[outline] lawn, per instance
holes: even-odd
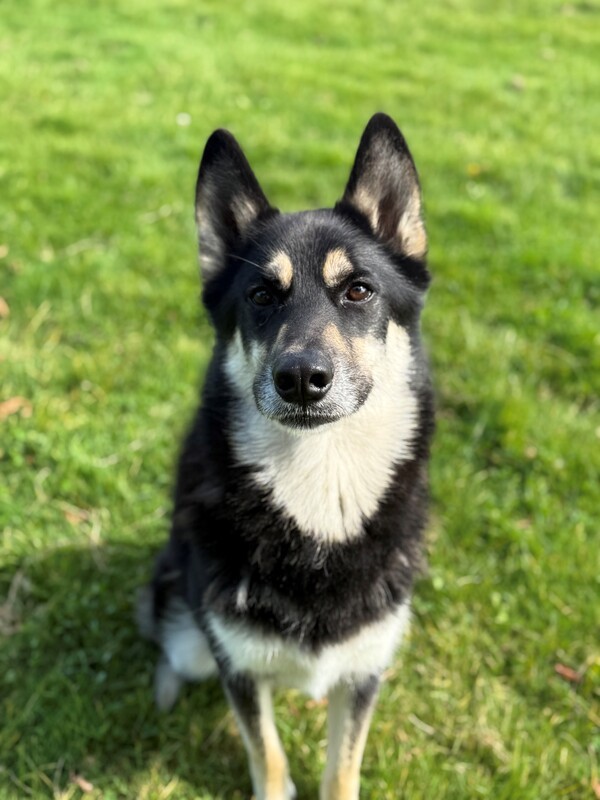
[[[454,0],[253,2],[2,0],[0,21],[0,798],[174,798],[181,800],[249,797],[244,751],[217,683],[189,689],[171,715],[159,716],[151,702],[153,648],[138,639],[132,620],[132,599],[167,531],[174,458],[211,350],[211,331],[200,308],[192,198],[199,155],[207,135],[218,125],[231,128],[243,144],[273,203],[285,210],[331,205],[341,194],[362,128],[373,111],[385,110],[399,122],[411,146],[422,177],[434,280],[423,323],[434,369],[439,412],[432,466],[432,515],[428,535],[429,569],[417,585],[412,633],[382,694],[365,756],[362,798],[538,800],[600,797],[600,554],[597,516],[600,505],[599,146],[600,3],[529,0]],[[314,798],[324,758],[325,708],[294,693],[278,698],[278,720],[301,800]]]

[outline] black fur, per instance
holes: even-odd
[[[393,236],[417,173],[403,138],[389,118],[377,114],[364,134],[344,197],[333,210],[281,216],[270,207],[232,135],[217,131],[208,142],[200,170],[197,193],[200,211],[214,216],[219,240],[206,243],[209,257],[222,260],[222,268],[205,276],[204,301],[216,328],[215,353],[206,377],[202,400],[179,459],[171,537],[158,562],[154,583],[154,616],[160,620],[174,595],[183,599],[196,614],[200,627],[207,609],[296,641],[314,650],[349,637],[364,625],[381,618],[407,598],[422,559],[422,532],[426,521],[428,456],[433,424],[433,400],[426,362],[419,345],[419,315],[429,278],[424,257],[406,255]],[[361,535],[343,543],[328,543],[305,535],[254,482],[251,469],[237,462],[228,438],[236,402],[222,368],[226,345],[245,310],[241,299],[267,252],[283,243],[304,264],[321,263],[324,252],[343,243],[353,262],[369,264],[385,287],[385,303],[375,311],[354,314],[348,325],[384,331],[384,323],[391,317],[408,330],[418,359],[413,388],[418,397],[419,417],[412,458],[396,467],[393,481],[372,518],[365,520]],[[381,184],[381,175],[368,175],[374,159],[370,148],[392,148],[398,163],[380,188],[380,226],[373,227],[363,212],[352,204],[352,195],[361,179],[368,186]],[[255,216],[240,222],[234,205],[236,190],[254,202]],[[220,181],[219,208],[211,207],[211,194],[202,187]],[[236,605],[236,590],[244,579],[249,589],[242,609]],[[280,323],[275,313],[258,324],[276,331]],[[315,296],[310,302],[326,310],[328,302]]]
[[[333,701],[327,762],[320,795],[324,800],[358,800],[360,760],[380,680],[403,630],[413,581],[422,563],[422,533],[426,521],[428,457],[433,425],[433,399],[427,363],[420,340],[420,314],[430,277],[425,264],[426,243],[417,173],[404,138],[391,119],[379,113],[366,126],[343,197],[334,208],[283,215],[270,206],[239,145],[229,133],[217,130],[207,143],[198,174],[196,199],[205,305],[215,327],[216,341],[200,404],[179,458],[170,540],[158,559],[152,589],[141,594],[139,612],[142,632],[165,650],[156,672],[156,698],[160,709],[172,706],[182,682],[218,672],[243,734],[256,796],[263,800],[290,800],[296,795],[273,719],[271,692],[273,685],[290,684],[314,694],[327,693]]]
[[[426,463],[433,418],[430,392],[423,388],[420,433],[416,443],[416,458],[397,467],[395,478],[377,514],[365,524],[363,536],[350,542],[327,545],[305,536],[253,484],[248,469],[236,464],[225,435],[232,400],[216,364],[208,375],[203,405],[187,439],[180,460],[172,535],[157,573],[157,603],[155,613],[159,616],[169,598],[160,576],[172,575],[169,590],[179,595],[201,616],[206,605],[228,616],[240,618],[315,648],[346,638],[363,625],[377,619],[406,599],[422,560],[421,535],[426,519],[427,489]],[[243,613],[235,608],[236,591],[243,577],[249,580],[247,603]],[[218,405],[211,408],[211,396],[217,391]],[[398,556],[404,555],[408,563],[402,563]]]

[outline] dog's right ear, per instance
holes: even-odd
[[[196,186],[195,212],[199,238],[201,271],[204,282],[215,276],[224,265],[227,253],[231,252],[244,238],[252,224],[268,212],[274,213],[267,200],[241,148],[232,134],[225,130],[219,129],[214,132],[207,141],[200,165]]]

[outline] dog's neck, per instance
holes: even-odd
[[[382,359],[375,369],[373,388],[362,406],[353,415],[309,431],[291,430],[261,415],[252,397],[237,388],[237,405],[230,421],[230,438],[235,457],[251,469],[258,485],[271,490],[273,502],[296,522],[301,532],[327,542],[345,541],[360,536],[365,522],[373,517],[383,496],[392,483],[396,465],[412,458],[412,445],[418,422],[417,398],[410,386],[412,359],[409,337],[404,329],[390,322]]]

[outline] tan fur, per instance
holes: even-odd
[[[380,346],[378,340],[373,336],[366,336],[364,337],[353,337],[351,340],[351,348],[354,361],[358,364],[371,364],[377,357]]]
[[[270,684],[264,682],[257,683],[259,714],[259,738],[258,742],[252,732],[246,729],[242,721],[238,719],[249,757],[251,774],[252,774],[256,800],[287,800],[293,796],[293,787],[290,780],[287,762],[275,725]]]
[[[349,351],[348,343],[341,333],[335,323],[331,322],[324,327],[322,335],[323,340],[327,345],[333,351],[347,356]]]
[[[379,209],[377,199],[366,187],[359,186],[351,197],[349,201],[366,216],[370,223],[373,230],[377,229],[379,218]]]
[[[244,234],[248,227],[256,218],[259,212],[259,207],[249,198],[243,195],[232,198],[232,208],[240,233]]]
[[[421,202],[419,190],[415,187],[410,201],[398,224],[398,237],[402,243],[402,251],[408,256],[420,258],[426,256],[427,246],[427,240],[424,226],[421,216]]]
[[[196,207],[196,220],[198,228],[200,244],[199,256],[202,274],[205,280],[210,278],[222,269],[225,254],[223,241],[214,227],[212,218],[206,207],[210,201],[210,197],[218,192],[218,183],[208,177],[204,183],[201,195]],[[232,205],[231,209],[240,234],[244,235],[250,225],[256,218],[260,211],[259,205],[248,196],[241,194],[232,199]]]
[[[336,286],[353,271],[353,266],[345,252],[339,248],[328,252],[322,268],[323,276],[325,283],[330,289]]]
[[[277,800],[287,796],[288,776],[287,761],[272,720],[261,719],[261,731],[263,739],[265,764],[265,798]]]
[[[427,240],[424,226],[421,216],[421,202],[419,189],[415,188],[408,204],[399,221],[396,235],[391,243],[395,248],[408,256],[419,258],[425,257],[427,250]],[[377,231],[379,220],[379,210],[377,198],[365,187],[359,187],[350,198],[350,202],[362,212],[368,219],[373,230]]]
[[[293,266],[289,257],[285,252],[279,251],[274,255],[266,266],[266,270],[281,286],[283,290],[287,291],[291,286],[293,278]]]
[[[321,787],[320,800],[359,800],[360,770],[374,705],[374,701],[358,723],[354,721],[350,710],[348,689],[342,686],[331,692],[329,702],[329,740],[326,769]]]

